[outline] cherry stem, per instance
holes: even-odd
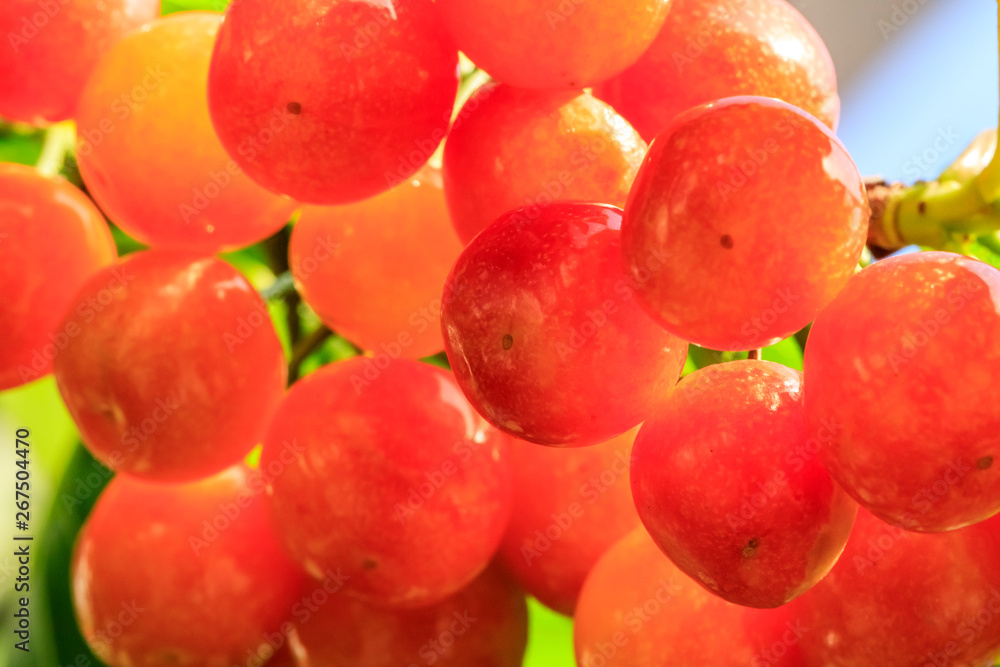
[[[958,241],[1000,230],[1000,150],[995,150],[989,162],[976,176],[963,181],[941,179],[929,182],[918,182],[910,186],[898,183],[870,180],[866,182],[871,210],[869,233],[869,245],[889,251],[913,244],[935,248],[952,247]],[[1000,50],[1000,21],[998,21],[998,50]]]
[[[58,176],[64,165],[67,155],[73,152],[76,140],[75,124],[71,121],[64,121],[50,126],[46,131],[41,153],[35,165],[36,170],[49,177]]]
[[[294,279],[290,271],[286,271],[276,277],[275,281],[267,288],[261,290],[260,294],[263,300],[268,301],[279,299],[284,299],[289,292],[295,291]]]
[[[288,260],[288,251],[290,235],[290,227],[287,225],[264,241],[263,245],[268,257],[268,263],[271,270],[277,277],[276,284],[282,276],[290,271]],[[286,305],[286,320],[290,341],[293,348],[301,338],[301,325],[298,309],[302,299],[294,288],[283,291],[280,295]]]
[[[322,324],[320,327],[299,341],[293,348],[288,371],[288,384],[290,385],[296,381],[299,377],[301,366],[308,356],[317,350],[325,341],[333,336],[334,332],[329,328]]]

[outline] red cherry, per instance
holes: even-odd
[[[526,209],[510,212],[493,223],[469,244],[454,267],[444,290],[442,324],[448,357],[460,386],[478,411],[497,427],[527,441],[553,445],[586,445],[604,441],[635,426],[648,415],[657,400],[675,384],[686,357],[687,344],[659,328],[637,307],[634,284],[621,272],[620,210],[611,206],[582,203],[555,203],[539,210],[533,220]]]
[[[1000,307],[995,296],[1000,290],[1000,271],[977,260],[944,252],[920,252],[882,260],[860,272],[815,320],[805,351],[805,406],[811,432],[823,434],[821,454],[833,477],[863,506],[882,518],[918,531],[949,531],[983,520],[1000,511],[1000,406],[993,398],[993,386],[1000,373]]]
[[[788,607],[810,631],[802,637],[801,646],[808,665],[883,665],[893,667],[915,665],[982,666],[1000,655],[1000,516],[959,531],[929,535],[910,532],[883,522],[863,509],[858,514],[855,529],[837,566],[812,590]]]
[[[263,300],[241,274],[224,261],[179,252],[154,250],[131,255],[120,264],[95,273],[73,300],[78,305],[66,314],[60,330],[78,332],[55,360],[55,376],[64,401],[90,451],[113,469],[151,480],[171,482],[190,481],[219,471],[242,459],[259,441],[283,395],[287,370],[283,353]]]
[[[294,385],[279,410],[265,439],[260,468],[269,474],[273,514],[282,539],[301,564],[317,578],[340,567],[349,578],[345,590],[370,603],[396,607],[420,607],[438,602],[467,584],[488,565],[506,528],[511,502],[508,439],[487,425],[465,400],[450,373],[428,364],[401,359],[379,367],[373,360],[359,357],[325,366]]]
[[[256,651],[289,615],[307,579],[281,548],[269,523],[264,497],[250,485],[251,472],[241,465],[208,479],[185,485],[149,484],[126,477],[116,477],[103,492],[79,535],[73,558],[72,575],[75,609],[82,633],[93,651],[112,667],[187,665],[230,665],[242,662],[249,651]]]
[[[384,191],[412,175],[429,159],[447,132],[458,83],[457,53],[431,0],[337,0],[319,3],[312,0],[240,0],[230,5],[219,33],[209,73],[209,104],[215,129],[230,155],[251,178],[268,188],[305,203],[336,204],[358,201]]]
[[[782,667],[805,667],[798,644],[802,636],[801,625],[788,613],[788,607],[764,610],[731,604],[708,592],[679,570],[662,553],[643,528],[639,528],[620,540],[603,555],[588,576],[581,592],[574,620],[574,641],[577,664],[581,667],[661,667],[665,665],[691,665],[721,667],[743,667],[778,663]],[[771,652],[776,645],[781,654]]]
[[[817,438],[806,429],[802,392],[801,373],[769,361],[745,360],[709,366],[687,376],[641,428],[635,444],[631,480],[637,511],[655,541],[680,569],[714,593],[731,602],[754,607],[779,607],[814,586],[835,564],[850,534],[858,505],[833,481],[815,453]]]
[[[156,18],[160,12],[160,0],[16,0],[4,0],[0,5],[0,32],[4,37],[5,48],[0,49],[0,116],[8,120],[39,124],[64,120],[73,117],[81,92],[100,56],[125,34]]]
[[[333,599],[314,614],[302,614],[291,640],[298,667],[392,667],[421,663],[452,667],[521,667],[527,641],[527,610],[524,594],[495,568],[491,567],[461,590],[435,604],[417,609],[404,610],[380,608],[345,597]]]
[[[672,0],[669,14],[655,41],[636,63],[617,76],[595,87],[595,95],[609,103],[631,123],[647,141],[651,141],[679,114],[694,106],[733,96],[752,95],[777,98],[804,109],[835,131],[839,119],[840,105],[833,62],[823,41],[804,17],[787,0]]]
[[[6,295],[0,302],[0,315],[5,323],[0,343],[0,389],[11,388],[41,377],[51,371],[52,361],[79,332],[79,328],[62,329],[58,325],[65,312],[78,306],[73,297],[90,276],[115,261],[117,254],[110,232],[101,213],[83,193],[63,179],[48,179],[32,168],[16,164],[0,164],[0,282]]]
[[[691,109],[676,118],[653,142],[631,190],[622,225],[622,246],[626,272],[639,283],[636,294],[644,309],[665,328],[688,341],[717,350],[750,350],[773,344],[804,328],[846,283],[855,270],[866,240],[869,213],[864,183],[848,152],[828,128],[801,110],[778,100],[756,97],[729,98]],[[653,272],[648,266],[666,255],[669,259]]]
[[[641,524],[633,502],[629,481],[632,447],[638,428],[602,443],[582,448],[552,448],[514,439],[512,445],[514,503],[510,522],[499,553],[502,564],[530,594],[560,613],[572,616],[583,581],[601,555],[620,538]]]

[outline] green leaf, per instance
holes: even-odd
[[[229,4],[230,0],[162,0],[161,9],[161,14],[165,16],[169,14],[181,11],[199,10],[216,11],[220,12],[224,11]]]
[[[533,598],[528,598],[529,620],[529,633],[527,649],[523,667],[575,667],[573,644],[573,630],[572,619],[552,611]]]
[[[0,162],[11,162],[32,165],[36,163],[41,153],[44,139],[44,132],[36,129],[25,130],[17,129],[12,126],[0,124]]]
[[[1000,268],[1000,241],[994,236],[985,236],[980,238],[978,242],[974,242],[969,244],[965,247],[965,251],[975,257],[997,268]]]
[[[717,351],[691,344],[689,348],[688,357],[684,368],[683,375],[708,366],[747,358],[747,352]],[[796,335],[785,339],[762,349],[762,359],[782,364],[796,370],[802,371],[803,351]]]
[[[78,655],[89,659],[92,666],[102,664],[90,651],[80,631],[73,612],[72,589],[69,573],[76,537],[100,493],[112,476],[112,472],[102,465],[82,446],[78,445],[59,487],[56,500],[48,520],[46,530],[40,541],[41,573],[44,580],[53,633],[54,645],[59,665],[89,664],[79,661]]]
[[[131,253],[147,249],[147,246],[132,238],[115,225],[109,222],[109,227],[118,252],[119,258]]]
[[[790,368],[801,371],[803,367],[803,351],[799,344],[798,340],[793,336],[781,341],[771,346],[764,348],[762,352],[762,358],[766,360],[782,364]]]
[[[49,573],[61,570],[57,577],[68,577],[66,565],[50,564],[49,558],[60,539],[73,540],[78,529],[51,524],[53,509],[57,504],[59,485],[77,447],[78,434],[60,398],[53,376],[49,375],[27,385],[0,393],[0,428],[8,439],[18,427],[30,430],[29,460],[31,507],[32,558],[29,590],[31,621],[30,653],[14,650],[12,641],[0,645],[0,663],[13,667],[56,664],[55,645],[60,632],[51,625],[55,614],[72,609],[64,604],[57,610],[48,602]],[[0,614],[9,619],[14,605],[14,588],[6,577],[12,573],[12,559],[0,558],[0,569],[4,583],[0,593]],[[4,463],[10,464],[13,451],[8,449]]]
[[[437,366],[446,370],[452,370],[446,354],[443,351],[433,355],[419,359],[426,363]]]

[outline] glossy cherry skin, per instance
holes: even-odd
[[[834,481],[814,453],[818,438],[806,428],[802,395],[801,373],[770,361],[747,360],[709,366],[686,376],[641,428],[635,444],[631,480],[637,511],[655,541],[682,571],[722,598],[738,604],[764,608],[779,607],[816,584],[836,563],[850,533],[858,506]]]
[[[623,538],[604,554],[587,577],[575,614],[574,641],[577,664],[581,667],[661,667],[665,665],[710,665],[720,667],[760,667],[775,665],[782,667],[804,667],[797,643],[807,629],[788,614],[788,608],[762,610],[731,604],[709,593],[679,570],[663,555],[641,526]]]
[[[0,317],[5,322],[0,340],[0,389],[15,387],[41,377],[51,371],[53,359],[68,345],[71,337],[78,334],[78,329],[62,330],[58,325],[64,313],[73,303],[74,295],[91,275],[114,262],[117,254],[110,232],[100,212],[82,192],[64,180],[47,178],[32,168],[17,164],[0,163],[0,280],[5,296],[0,302]]]
[[[499,81],[522,88],[583,88],[613,76],[635,62],[653,41],[668,14],[670,0],[610,0],[598,3],[590,3],[579,0],[560,4],[544,5],[531,0],[437,0],[442,16],[461,50],[479,66]]]
[[[0,116],[7,120],[41,124],[65,120],[74,115],[79,97],[88,77],[102,54],[124,35],[159,16],[161,0],[5,0],[0,5],[0,34],[4,35],[4,48],[0,49]]]
[[[306,203],[337,204],[358,201],[385,190],[416,172],[429,159],[447,132],[458,84],[457,52],[431,0],[390,0],[375,3],[364,0],[291,0],[277,4],[269,0],[242,0],[230,6],[218,37],[209,75],[209,103],[215,128],[229,153],[250,177],[270,189]]]
[[[623,206],[648,146],[614,110],[589,94],[576,91],[530,91],[490,82],[480,87],[463,106],[452,127],[445,145],[443,164],[445,191],[455,228],[466,243],[505,212],[527,206],[533,215],[556,200],[585,200]]]
[[[392,358],[422,358],[444,349],[440,331],[441,295],[446,276],[463,248],[450,222],[439,171],[427,165],[412,178],[382,194],[354,204],[334,207],[305,207],[291,234],[289,260],[299,293],[329,327],[364,348]]]
[[[53,365],[59,390],[89,450],[100,460],[117,471],[154,481],[177,482],[194,480],[219,471],[242,459],[259,441],[284,392],[287,371],[283,353],[263,301],[245,278],[226,262],[179,252],[152,250],[132,255],[120,264],[96,273],[73,298],[76,306],[67,312],[60,328],[79,330]]]
[[[626,272],[640,283],[636,296],[649,314],[668,330],[689,341],[716,350],[748,350],[770,345],[800,330],[834,297],[854,272],[866,240],[869,213],[864,183],[850,156],[830,130],[800,109],[770,98],[746,97],[728,99],[692,109],[676,118],[652,144],[629,195],[622,227],[622,246]],[[664,255],[670,258],[659,271],[647,272],[648,261]]]
[[[572,616],[583,581],[601,555],[620,538],[641,524],[633,502],[629,484],[632,445],[638,428],[605,442],[583,448],[551,448],[515,439],[512,446],[514,502],[511,520],[498,554],[503,565],[529,593],[554,610]]]
[[[670,14],[652,45],[636,63],[617,76],[596,87],[595,95],[609,103],[631,123],[649,142],[677,115],[692,107],[726,97],[752,95],[778,98],[804,109],[835,130],[839,116],[840,104],[833,62],[822,40],[812,27],[792,5],[784,0],[672,0]]]
[[[82,632],[92,650],[111,667],[240,664],[249,651],[256,651],[289,615],[308,578],[282,550],[271,528],[262,489],[251,484],[251,472],[241,465],[207,479],[186,485],[150,484],[124,476],[114,478],[99,499],[78,537],[72,561],[72,580],[75,612]]]
[[[479,413],[496,426],[525,441],[560,446],[581,446],[602,442],[637,425],[650,413],[657,399],[675,385],[686,356],[687,343],[658,328],[640,309],[635,298],[635,287],[622,272],[620,262],[620,210],[608,205],[578,203],[555,203],[534,213],[522,208],[501,217],[472,241],[458,260],[444,289],[442,322],[447,354],[459,384]]]
[[[431,365],[403,359],[376,365],[376,360],[359,357],[325,366],[294,385],[276,415],[265,440],[260,467],[274,477],[269,487],[273,517],[282,539],[299,562],[318,579],[324,571],[340,569],[349,578],[343,590],[370,603],[400,608],[433,605],[463,587],[488,565],[506,528],[511,506],[509,440],[483,421],[466,401],[450,373]]]
[[[808,593],[788,606],[791,613],[810,629],[800,641],[808,665],[852,665],[982,667],[1000,655],[1000,516],[959,531],[930,535],[911,532],[883,522],[863,509],[858,514],[856,526],[842,558],[826,578]]]
[[[980,521],[1000,512],[1000,407],[992,397],[994,382],[1000,371],[1000,311],[995,296],[1000,288],[1000,271],[977,260],[948,253],[922,252],[886,259],[860,272],[815,320],[804,355],[806,411],[811,430],[825,428],[822,456],[833,477],[862,505],[880,517],[918,532],[951,530]]]
[[[83,91],[77,115],[78,136],[77,155],[81,174],[91,195],[114,222],[139,241],[153,246],[195,250],[205,253],[252,244],[276,232],[286,223],[297,204],[257,186],[231,159],[216,136],[209,116],[206,89],[209,63],[222,15],[214,12],[184,12],[154,21],[145,29],[123,38],[102,57]]]
[[[462,589],[441,601],[419,609],[397,610],[377,607],[343,596],[334,600],[296,626],[291,646],[299,667],[397,667],[401,665],[424,664],[458,667],[521,667],[527,642],[527,609],[524,594],[495,567],[491,567]]]

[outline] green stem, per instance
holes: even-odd
[[[316,350],[329,338],[334,335],[333,331],[324,325],[320,327],[299,341],[293,349],[291,358],[289,363],[288,380],[289,385],[295,382],[299,377],[302,364],[309,355]]]
[[[66,155],[73,151],[76,140],[75,124],[71,121],[66,121],[51,125],[46,132],[41,154],[35,166],[38,171],[49,177],[53,177],[59,174],[65,162]]]
[[[294,279],[290,271],[286,271],[276,277],[275,281],[271,285],[260,292],[261,296],[264,301],[269,301],[285,298],[290,292],[295,291],[295,286]]]
[[[945,182],[919,183],[901,191],[887,204],[886,217],[894,216],[895,230],[903,244],[916,244],[933,247],[941,246],[952,234],[983,232],[992,229],[1000,229],[1000,220],[993,205],[984,200],[975,178],[965,183]]]
[[[977,240],[979,244],[999,257],[1000,257],[1000,241],[995,234],[988,234],[978,238]]]
[[[290,271],[288,260],[288,247],[290,236],[290,226],[286,226],[262,242],[268,258],[268,266],[274,274],[279,277],[276,282],[280,280],[282,275]],[[286,305],[287,311],[286,320],[291,344],[295,346],[301,338],[301,323],[299,317],[298,308],[301,302],[300,297],[296,290],[291,289],[281,291],[281,296]]]
[[[1000,230],[1000,150],[995,150],[990,162],[976,175],[963,182],[953,180],[920,182],[908,187],[888,186],[880,189],[878,184],[869,184],[869,190],[873,205],[872,227],[870,237],[874,244],[890,250],[912,244],[940,248],[964,237]],[[998,49],[1000,49],[1000,23],[998,23]]]

